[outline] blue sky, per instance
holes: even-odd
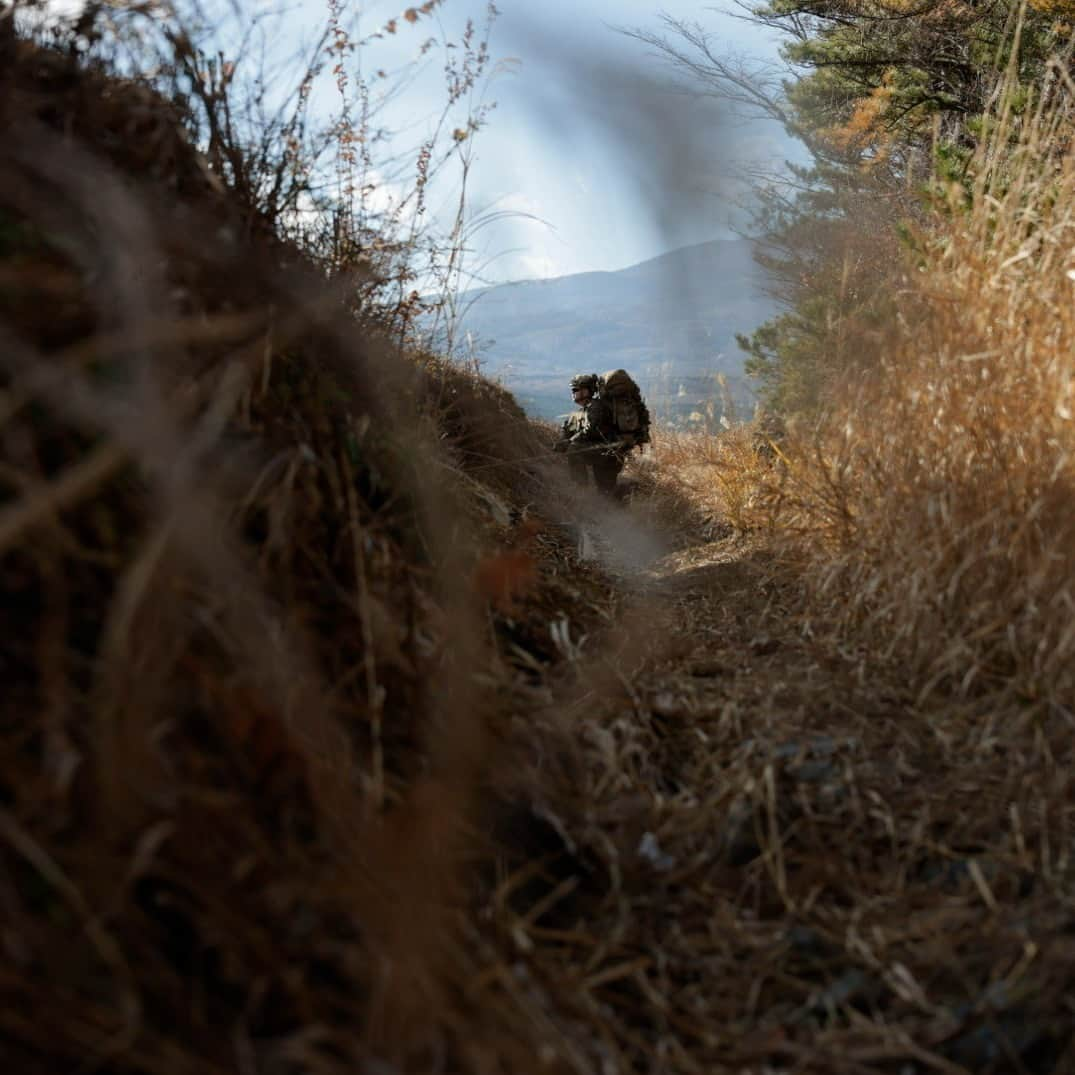
[[[490,194],[534,213],[548,224],[517,223],[511,234],[526,249],[503,258],[498,270],[509,275],[554,275],[585,270],[621,268],[680,245],[731,234],[746,221],[736,204],[746,192],[738,173],[746,163],[778,163],[795,151],[778,125],[737,121],[713,107],[670,93],[662,84],[671,70],[640,43],[614,31],[609,23],[658,29],[660,24],[651,0],[587,0],[581,3],[553,0],[533,4],[534,15],[522,15],[520,0],[506,0],[496,38],[521,58],[519,69],[498,83],[499,106],[481,145],[482,180]],[[721,50],[744,52],[763,58],[775,56],[775,42],[756,28],[698,4],[678,0],[664,4],[670,15],[698,19],[719,39]]]
[[[494,257],[485,273],[495,279],[511,279],[621,268],[685,244],[728,235],[744,224],[742,167],[760,162],[775,165],[798,152],[776,124],[743,123],[670,93],[656,84],[670,73],[667,65],[640,43],[615,32],[614,25],[660,29],[660,11],[651,0],[500,0],[492,41],[494,55],[517,57],[518,63],[491,88],[498,104],[478,142],[473,202],[520,210],[539,218],[507,220],[485,238],[485,257]],[[662,10],[675,17],[696,19],[714,34],[721,50],[775,59],[777,42],[759,29],[714,8],[686,0],[665,0]],[[447,0],[456,17],[484,8],[480,0]]]
[[[745,167],[777,168],[785,158],[803,159],[800,151],[776,124],[732,119],[713,104],[670,94],[661,83],[671,71],[664,61],[614,27],[661,30],[661,14],[698,22],[713,34],[715,52],[776,60],[778,41],[768,32],[733,16],[732,0],[724,8],[695,0],[495,0],[499,13],[492,26],[491,53],[497,73],[483,93],[497,105],[474,140],[468,204],[473,218],[495,213],[496,220],[471,235],[467,267],[482,281],[493,282],[622,268],[683,245],[732,235],[748,221],[739,205],[750,193],[740,174]],[[397,133],[387,148],[402,163],[377,170],[378,197],[388,200],[412,181],[414,152],[435,122],[444,99],[444,42],[458,39],[468,19],[484,24],[489,0],[445,0],[430,14],[410,23],[400,16],[423,0],[176,0],[184,9],[199,8],[228,59],[253,15],[266,15],[270,53],[280,60],[279,84],[292,84],[299,67],[288,70],[285,60],[315,40],[334,4],[358,36],[368,37],[395,19],[396,32],[382,35],[347,60],[349,74],[408,71],[405,89],[384,106],[382,121]],[[449,170],[430,194],[429,213],[446,228],[457,198],[457,173]],[[328,116],[340,100],[327,71],[312,96],[317,109]],[[46,0],[52,13],[80,8],[82,0]]]
[[[661,29],[661,13],[697,21],[713,33],[718,51],[776,60],[778,41],[759,28],[695,0],[513,0],[495,0],[499,13],[492,26],[491,50],[498,72],[484,93],[497,104],[475,141],[469,200],[472,213],[503,211],[497,222],[482,228],[471,240],[470,267],[490,282],[623,268],[678,246],[734,234],[747,220],[738,207],[748,190],[739,175],[744,165],[776,166],[799,152],[776,124],[731,119],[714,106],[671,94],[660,84],[670,69],[641,44],[616,31],[617,26]],[[483,23],[489,0],[446,0],[432,16],[411,25],[399,19],[397,32],[369,45],[363,69],[396,68],[413,58],[429,35],[456,40],[467,19]],[[442,50],[432,48],[405,90],[384,112],[389,125],[400,130],[398,145],[416,145],[431,125],[443,99]],[[365,35],[379,28],[417,0],[380,0],[347,6]],[[450,174],[432,207],[444,220],[450,215],[455,192]],[[305,2],[296,12],[310,28],[324,20],[327,4]]]

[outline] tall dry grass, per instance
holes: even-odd
[[[1075,168],[1070,154],[1074,87],[1058,63],[1029,106],[1019,107],[1015,85],[1002,87],[968,183],[937,192],[936,211],[890,279],[898,311],[876,353],[860,355],[855,371],[816,426],[796,426],[773,452],[762,430],[746,425],[718,435],[662,430],[654,445],[659,495],[678,497],[739,530],[768,530],[779,538],[804,588],[802,613],[810,633],[826,630],[861,653],[863,667],[896,667],[914,683],[918,696],[972,697],[999,692],[1038,713],[1046,704],[1075,705],[1075,433]]]
[[[648,491],[651,512],[658,517],[672,513],[680,524],[689,523],[717,525],[712,532],[716,536],[723,526],[745,531],[767,527],[773,519],[768,501],[762,494],[775,478],[771,468],[780,462],[759,432],[755,425],[737,425],[724,432],[685,431],[662,425],[655,432],[647,466],[640,468],[643,475],[652,477]]]
[[[947,696],[999,692],[1032,706],[1075,703],[1075,467],[1072,401],[1075,347],[1075,170],[1070,153],[1072,107],[1068,77],[1058,67],[1035,107],[1016,115],[1012,93],[1003,93],[969,187],[949,189],[938,223],[890,284],[901,292],[900,313],[878,355],[861,355],[860,371],[813,435],[792,438],[790,475],[769,501],[802,564],[811,608],[873,660],[894,662],[912,677],[921,700],[939,690]]]

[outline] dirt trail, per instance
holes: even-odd
[[[525,884],[510,875],[493,900],[512,977],[506,989],[567,1070],[872,1072],[1059,1071],[1071,1059],[1070,1013],[1056,1003],[1055,982],[1072,974],[1047,938],[1069,914],[1063,889],[1036,871],[1023,837],[996,830],[996,813],[982,808],[984,800],[1007,796],[1025,826],[1034,812],[1009,768],[1006,787],[991,786],[958,712],[945,725],[918,709],[896,672],[853,650],[834,654],[813,641],[809,626],[791,613],[794,596],[760,541],[730,537],[691,546],[614,579],[615,630],[601,652],[579,658],[579,687],[565,708],[573,739],[581,745],[580,768],[536,796],[533,812],[544,839],[531,844]]]

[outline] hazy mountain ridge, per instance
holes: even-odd
[[[705,409],[709,401],[717,419],[730,396],[740,410],[750,407],[751,393],[742,371],[744,357],[735,342],[736,332],[750,332],[776,312],[776,304],[765,292],[765,276],[753,259],[753,240],[718,240],[682,248],[617,272],[590,272],[543,280],[523,281],[470,291],[462,296],[462,330],[471,333],[485,373],[501,380],[535,416],[551,417],[571,408],[566,382],[573,373],[626,367],[639,381],[655,413],[674,420]]]

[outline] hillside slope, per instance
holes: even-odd
[[[752,240],[717,240],[683,248],[617,272],[587,273],[546,280],[525,281],[464,293],[462,329],[475,335],[485,371],[505,384],[533,414],[549,418],[570,408],[563,385],[574,372],[625,367],[637,376],[655,413],[666,418],[680,418],[721,395],[715,375],[724,374],[742,405],[748,405],[749,391],[742,378],[743,357],[734,339],[737,332],[750,332],[774,313],[777,305],[765,292],[765,280],[754,260]]]
[[[496,659],[490,609],[530,581],[528,564],[497,556],[513,522],[507,499],[533,499],[544,444],[505,391],[424,353],[399,349],[377,312],[353,313],[353,278],[330,281],[303,254],[268,234],[249,205],[221,184],[185,135],[178,106],[143,85],[17,38],[10,19],[0,18],[0,680],[0,1054],[7,1070],[34,1075],[82,1068],[132,1073],[297,1072],[382,1062],[423,1071],[447,1048],[473,1070],[489,1050],[518,1053],[495,1016],[460,1039],[457,988],[471,966],[454,948],[456,919],[468,888],[478,815],[498,801],[487,785],[506,734],[498,694],[512,683]],[[514,625],[515,644],[532,645],[527,624]],[[557,601],[562,584],[549,577],[540,592]]]

